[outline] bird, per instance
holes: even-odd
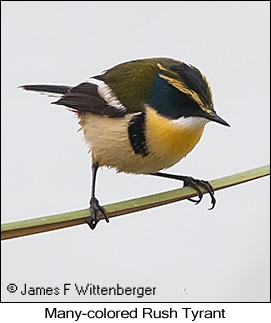
[[[118,172],[149,175],[181,180],[184,186],[189,186],[197,191],[198,199],[188,198],[197,205],[202,199],[204,189],[210,194],[212,210],[216,203],[212,186],[208,181],[196,179],[190,176],[170,174],[161,171],[174,165],[187,155],[195,146],[199,142],[206,124],[212,121],[225,126],[231,126],[216,113],[210,84],[205,74],[192,64],[166,57],[156,57],[128,61],[117,65],[74,86],[42,84],[32,84],[20,86],[24,90],[37,92],[58,98],[52,104],[66,107],[78,115],[80,128],[83,132],[84,137],[90,148],[92,176],[91,187],[91,195],[89,203],[90,216],[85,220],[93,231],[102,216],[109,223],[108,216],[104,208],[96,197],[95,191],[97,170],[101,167],[106,166],[114,169]]]

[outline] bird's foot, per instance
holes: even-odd
[[[101,205],[100,207],[99,201],[94,197],[92,197],[90,201],[90,210],[91,216],[86,221],[91,229],[94,230],[99,221],[99,213],[101,213],[104,217],[107,223],[109,220],[107,214],[105,210]]]
[[[213,188],[209,182],[208,181],[195,179],[189,176],[185,176],[183,179],[184,183],[184,187],[190,187],[196,190],[198,194],[198,199],[189,198],[188,200],[193,202],[196,204],[200,203],[202,199],[203,195],[201,188],[205,189],[209,194],[211,198],[211,202],[212,206],[208,209],[210,210],[214,208],[216,203],[216,200],[214,196],[214,192]]]

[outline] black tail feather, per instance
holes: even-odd
[[[39,85],[24,85],[19,87],[22,88],[25,90],[29,91],[33,91],[45,93],[51,94],[49,93],[60,94],[65,94],[72,88],[71,86],[57,85],[50,85],[43,84]]]

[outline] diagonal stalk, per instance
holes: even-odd
[[[76,211],[54,215],[4,224],[1,225],[1,240],[10,239],[38,233],[50,231],[86,223],[86,220],[89,216],[89,209],[85,209]],[[177,189],[165,192],[125,201],[119,202],[104,206],[109,218],[135,212],[187,199],[197,195],[196,191],[189,187],[184,187],[186,188]],[[210,181],[210,183],[215,191],[239,184],[269,175],[270,173],[270,165],[264,166],[221,178]],[[204,195],[207,191],[203,191]]]

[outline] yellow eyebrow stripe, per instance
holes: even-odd
[[[193,101],[197,103],[202,110],[208,114],[212,114],[212,109],[207,108],[203,103],[198,94],[194,91],[188,88],[185,83],[181,80],[176,80],[178,79],[174,78],[176,76],[177,78],[177,74],[167,69],[160,64],[158,63],[157,65],[160,70],[163,71],[172,76],[173,77],[168,76],[164,74],[160,73],[159,76],[183,93],[189,96]],[[204,74],[200,72],[207,83],[208,85],[208,82],[205,75]]]
[[[165,80],[170,84],[176,88],[183,93],[187,95],[203,109],[203,103],[198,94],[194,91],[188,88],[187,87],[185,83],[180,80],[177,80],[171,77],[167,76],[163,74],[159,74],[159,76]]]

